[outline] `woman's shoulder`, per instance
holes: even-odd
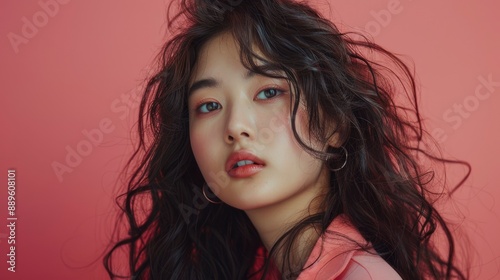
[[[362,280],[366,279],[381,280],[398,280],[402,279],[394,269],[384,260],[378,255],[365,252],[364,254],[355,254],[347,263],[347,265],[344,269],[338,276],[324,279],[343,279],[348,280],[353,279]]]
[[[366,248],[369,244],[349,221],[346,217],[341,215],[334,219],[324,234],[317,241],[304,267],[304,271],[299,275],[298,280],[324,279],[374,279],[395,280],[401,278],[393,268],[381,257],[373,250],[361,250],[361,246]]]

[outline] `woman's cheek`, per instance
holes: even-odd
[[[201,170],[206,172],[215,166],[214,162],[215,163],[219,164],[221,152],[221,145],[223,145],[223,137],[217,133],[218,129],[211,124],[205,121],[201,122],[198,122],[192,125],[190,133],[191,145],[192,150],[200,169]]]
[[[210,146],[208,142],[209,138],[205,136],[203,130],[200,126],[195,124],[191,126],[190,133],[191,148],[196,159],[199,163],[203,162],[203,160],[207,151],[208,147]]]

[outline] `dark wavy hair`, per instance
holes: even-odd
[[[439,183],[425,162],[451,163],[467,163],[447,160],[427,152],[422,144],[425,134],[417,104],[417,91],[412,72],[400,58],[359,34],[342,33],[332,23],[306,4],[289,0],[218,1],[214,0],[180,0],[179,11],[169,22],[169,27],[176,27],[174,35],[164,46],[158,57],[158,69],[148,81],[140,107],[138,127],[139,143],[129,163],[135,165],[126,193],[117,198],[128,226],[127,236],[118,240],[106,254],[104,264],[111,278],[128,277],[135,279],[247,279],[259,277],[266,280],[277,274],[272,259],[278,250],[291,250],[291,245],[305,228],[314,227],[324,232],[335,217],[344,214],[382,258],[394,268],[403,279],[467,279],[467,274],[456,265],[454,240],[451,231],[434,206],[435,198],[446,191],[435,191]],[[323,211],[307,218],[289,230],[269,252],[265,250],[257,232],[244,212],[224,204],[211,204],[204,200],[200,189],[204,181],[193,155],[189,142],[188,85],[201,48],[210,39],[223,33],[230,33],[239,45],[242,64],[253,72],[268,76],[278,72],[283,73],[296,94],[291,111],[291,125],[296,139],[305,150],[322,159],[338,152],[332,149],[326,153],[312,149],[301,140],[295,128],[295,118],[299,103],[303,101],[307,108],[310,133],[320,141],[326,141],[336,132],[350,156],[346,166],[340,170],[331,172],[328,193],[322,200]],[[129,276],[119,276],[116,269],[117,252],[127,248]],[[281,270],[289,273],[279,276],[288,279],[296,277],[301,272],[291,269],[289,254],[285,254]],[[443,254],[434,246],[433,239],[440,232],[447,242]],[[462,184],[468,175],[454,188]]]

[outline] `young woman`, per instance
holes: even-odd
[[[467,278],[455,264],[452,233],[431,202],[434,186],[431,174],[417,157],[427,155],[430,160],[446,161],[431,156],[420,147],[423,131],[415,100],[416,92],[412,75],[402,61],[376,44],[341,33],[307,4],[286,0],[223,1],[181,1],[181,11],[169,24],[180,26],[176,34],[165,45],[159,57],[159,71],[149,80],[141,105],[139,124],[140,143],[132,160],[139,163],[124,196],[123,209],[129,224],[128,236],[118,242],[106,256],[105,265],[112,279],[118,277],[114,265],[115,253],[122,247],[128,248],[130,273],[133,279],[433,279]],[[438,229],[442,232],[447,244],[436,248],[433,242]],[[366,56],[374,51],[391,66],[385,67]],[[404,98],[410,100],[405,104],[397,103]]]

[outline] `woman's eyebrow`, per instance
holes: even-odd
[[[188,91],[188,96],[192,95],[193,92],[202,88],[214,88],[219,86],[220,84],[221,83],[217,80],[213,78],[205,78],[207,79],[202,79],[195,82],[191,85]]]

